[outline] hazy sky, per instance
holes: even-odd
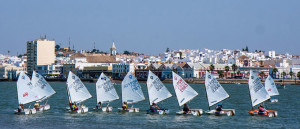
[[[148,54],[157,54],[165,51],[168,46],[171,49],[201,49],[206,48],[218,50],[223,48],[232,49],[240,49],[248,45],[250,51],[259,50],[274,50],[278,53],[290,53],[300,55],[300,0],[233,0],[156,0],[147,1],[139,0],[90,0],[86,1],[80,0],[18,0],[1,1],[0,8],[0,53],[6,54],[9,49],[12,55],[19,53],[26,53],[26,41],[33,40],[40,37],[42,35],[46,34],[48,39],[55,39],[56,44],[62,44],[62,47],[67,47],[69,37],[71,37],[71,44],[74,44],[76,50],[84,49],[89,50],[93,49],[93,42],[96,42],[96,48],[108,52],[114,39],[117,48],[117,52],[121,53],[125,50],[138,52]]]

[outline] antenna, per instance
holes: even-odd
[[[95,48],[95,41],[94,43],[94,50]]]
[[[69,51],[70,49],[70,36],[69,38]]]

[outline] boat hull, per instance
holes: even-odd
[[[278,116],[278,112],[274,110],[267,110],[267,112],[260,114],[258,109],[252,109],[254,110],[249,110],[248,113],[253,116],[262,116],[273,117],[277,117]]]
[[[36,114],[37,112],[35,108],[31,109],[24,109],[23,111],[19,112],[16,110],[15,109],[15,114],[21,115],[25,115]]]
[[[206,111],[204,112],[208,115],[223,116],[234,116],[235,114],[235,110],[233,109],[223,109],[222,111],[218,113],[216,110],[212,110]]]
[[[161,114],[159,115],[169,114],[169,110],[167,109],[163,109],[155,110],[154,112],[149,109],[148,111],[147,109],[147,114]]]
[[[139,112],[139,108],[129,108],[126,110],[121,109],[123,108],[118,108],[118,111],[121,112]]]
[[[269,99],[268,102],[275,103],[273,102],[278,102],[278,99]]]
[[[50,105],[48,104],[44,105],[42,105],[38,108],[36,108],[36,111],[40,111],[38,112],[50,110]]]
[[[78,107],[78,110],[73,110],[75,111],[70,110],[70,109],[69,107],[69,112],[72,113],[77,113],[75,114],[83,113],[87,113],[88,111],[88,107],[84,106],[80,107]],[[68,108],[67,107],[67,109],[68,109]]]
[[[201,116],[203,114],[203,110],[201,109],[190,109],[190,112],[186,113],[182,110],[175,113],[178,115],[188,115]]]

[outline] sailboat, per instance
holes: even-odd
[[[198,93],[189,85],[178,75],[176,73],[172,72],[173,78],[173,84],[176,95],[178,102],[180,110],[181,111],[176,112],[176,114],[180,115],[185,114],[184,112],[180,107],[186,103],[190,101],[198,95]],[[190,109],[190,112],[186,114],[198,115],[199,116],[203,114],[203,110],[201,109]]]
[[[81,81],[75,74],[70,71],[68,76],[67,83],[67,92],[70,106],[72,106],[72,104],[75,104],[76,106],[77,107],[72,110],[71,109],[68,111],[76,113],[83,113],[88,112],[88,107],[79,104],[81,103],[88,99],[92,97],[91,95],[85,86]]]
[[[128,104],[132,104],[132,107],[127,109],[119,108],[117,109],[121,112],[139,112],[139,108],[134,108],[133,105],[135,103],[145,100],[144,94],[143,93],[141,89],[141,87],[138,82],[134,75],[130,72],[129,71],[122,82],[122,100],[123,104],[125,102]]]
[[[24,106],[22,105],[26,104],[39,100],[39,99],[36,93],[32,90],[33,88],[33,86],[31,82],[29,77],[23,71],[21,72],[20,72],[17,83],[17,87],[18,99],[19,108],[16,110],[15,111],[16,114],[34,114],[36,113],[36,109],[34,108],[30,109],[30,105],[29,108],[22,107]]]
[[[273,96],[279,95],[279,93],[276,87],[275,83],[273,79],[269,74],[267,78],[265,81],[265,88],[268,93],[270,97]],[[278,99],[274,99],[270,98],[269,101],[272,102],[278,102]]]
[[[102,72],[96,84],[97,103],[98,104],[100,103],[101,104],[97,106],[97,110],[102,109],[102,111],[106,112],[110,112],[112,111],[112,107],[109,107],[109,102],[119,99],[119,97],[112,83],[108,77],[103,73]],[[106,107],[102,107],[103,106],[101,105],[105,103],[108,103]],[[102,106],[100,107],[98,106]]]
[[[216,79],[210,73],[206,71],[205,83],[205,87],[207,95],[208,104],[209,108],[209,110],[205,112],[206,114],[211,115],[224,115],[231,116],[235,114],[235,110],[233,109],[222,109],[222,111],[218,113],[217,113],[215,109],[211,110],[210,111],[210,107],[228,98],[229,98],[229,96],[228,94]]]
[[[261,82],[258,76],[251,70],[250,71],[250,75],[248,85],[249,83],[249,90],[252,107],[252,110],[250,110],[247,112],[251,115],[258,115],[272,117],[276,117],[277,115],[277,111],[273,110],[267,110],[266,113],[262,114],[259,114],[259,110],[257,109],[253,109],[253,107],[269,99],[270,97],[268,93],[264,87],[264,86]]]
[[[37,95],[39,99],[37,102],[41,102],[47,99],[51,96],[56,93],[49,84],[41,75],[34,71],[33,72],[32,79],[31,81],[33,86],[33,90]],[[48,110],[50,109],[50,105],[48,103],[47,105],[48,99],[44,105],[40,105],[39,107],[36,107],[36,110],[39,111]]]
[[[147,86],[149,97],[149,101],[150,105],[154,103],[156,104],[172,96],[170,92],[168,90],[160,80],[154,73],[149,70],[149,72],[147,82]],[[168,114],[169,112],[169,110],[168,109],[164,109],[152,110],[148,109],[150,110],[147,110],[147,113],[157,114]]]

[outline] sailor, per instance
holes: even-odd
[[[19,104],[18,108],[18,112],[22,112],[23,110],[23,104]]]
[[[155,104],[157,103],[152,103],[152,105],[150,107],[151,112],[155,112],[160,108]]]
[[[102,107],[102,103],[100,102],[99,101],[96,107],[97,109],[101,109]]]
[[[215,108],[217,114],[221,114],[220,113],[222,110],[222,104],[218,103],[218,104]]]
[[[183,110],[185,115],[186,114],[190,112],[189,106],[188,108],[187,104],[184,104]]]
[[[123,110],[127,110],[127,102],[124,101],[122,107]]]
[[[263,114],[267,111],[266,110],[262,104],[260,104],[258,108],[259,111],[258,114],[263,115],[265,115]]]
[[[35,107],[36,109],[40,107],[40,105],[37,101],[34,105],[34,109]]]

